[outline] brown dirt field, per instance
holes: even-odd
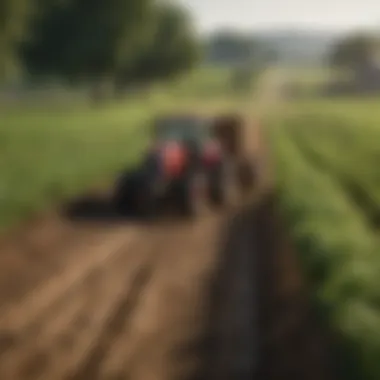
[[[220,217],[209,214],[196,224],[182,223],[133,227],[117,225],[104,231],[99,227],[88,240],[78,241],[76,254],[69,252],[73,263],[60,273],[52,276],[33,292],[28,292],[11,308],[4,308],[1,318],[3,348],[0,358],[0,379],[82,379],[109,378],[127,370],[135,378],[169,378],[175,369],[175,361],[169,356],[173,347],[179,347],[196,332],[200,317],[203,288],[216,257],[214,249]],[[50,252],[59,255],[66,252]]]
[[[204,217],[194,222],[168,221],[156,224],[142,224],[122,222],[106,217],[102,220],[71,222],[57,215],[38,221],[20,234],[3,241],[0,250],[0,380],[97,380],[243,379],[255,377],[259,379],[304,379],[327,380],[332,378],[326,354],[328,345],[311,313],[295,255],[278,221],[272,197],[261,194],[259,189],[253,204],[247,207],[239,206],[220,214],[206,210]],[[262,177],[264,189],[268,182]]]

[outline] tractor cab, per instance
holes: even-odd
[[[202,145],[202,143],[210,138],[211,127],[209,129],[210,121],[205,118],[192,115],[175,115],[173,116],[168,116],[157,119],[153,127],[153,132],[154,138],[157,143],[173,142],[182,143],[190,143],[198,145]]]
[[[153,126],[153,136],[154,144],[159,151],[176,151],[181,152],[188,157],[187,162],[191,163],[191,166],[199,164],[205,148],[212,139],[212,129],[211,127],[212,121],[206,118],[195,115],[182,114],[180,115],[173,115],[162,117],[157,119]]]

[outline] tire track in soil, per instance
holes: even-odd
[[[29,293],[32,288],[47,280],[47,276],[61,271],[67,263],[69,257],[68,253],[81,241],[88,239],[89,234],[94,232],[87,228],[77,229],[73,226],[58,220],[52,216],[51,220],[44,220],[27,227],[25,231],[21,231],[17,237],[13,236],[2,241],[0,247],[0,267],[7,268],[7,271],[1,273],[0,282],[0,289],[1,309],[4,309],[19,301]],[[58,250],[62,254],[51,255],[51,252],[57,252]],[[22,271],[24,275],[21,281],[19,274]],[[22,270],[28,266],[28,270]]]
[[[145,294],[151,286],[152,279],[161,260],[163,260],[168,243],[167,227],[160,226],[149,233],[149,247],[145,253],[149,258],[146,263],[139,268],[132,281],[132,287],[128,293],[127,291],[114,307],[112,314],[96,343],[88,353],[85,360],[81,364],[74,374],[67,377],[74,380],[87,379],[102,379],[102,369],[106,361],[115,354],[119,354],[134,347],[130,341],[130,337],[133,327],[133,321],[143,299]],[[123,355],[123,367],[125,364],[125,355]],[[117,349],[115,353],[115,344]]]
[[[122,330],[129,327],[132,311],[138,306],[139,296],[148,282],[153,270],[153,263],[150,263],[141,267],[133,280],[132,289],[122,297],[109,319],[107,324],[101,334],[98,341],[90,351],[86,358],[74,375],[67,377],[73,380],[90,379],[94,380],[99,379],[99,374],[102,363],[107,354],[112,348],[112,346],[118,335]]]
[[[42,317],[33,322],[33,330],[29,327],[27,335],[23,330],[19,331],[19,338],[16,346],[2,355],[0,362],[0,368],[2,372],[1,378],[16,379],[17,372],[20,379],[24,379],[30,368],[38,367],[35,363],[39,357],[44,357],[44,368],[36,369],[42,377],[43,371],[48,371],[56,366],[57,356],[60,361],[64,361],[65,357],[75,351],[78,358],[86,353],[86,346],[91,346],[114,304],[120,296],[132,275],[135,268],[139,266],[144,256],[132,255],[130,251],[124,251],[128,246],[125,236],[113,232],[112,237],[118,237],[122,249],[115,252],[108,252],[103,258],[105,262],[100,261],[97,265],[89,268],[77,282],[68,289],[68,293],[64,293],[63,299],[58,298]],[[130,248],[140,249],[143,241],[135,240]],[[62,287],[70,285],[63,281]],[[32,373],[27,377],[34,378]],[[115,243],[107,248],[115,247]],[[99,239],[106,237],[102,234]],[[61,373],[64,367],[60,366]],[[126,269],[122,268],[129,264]],[[66,345],[61,343],[66,341]],[[66,368],[70,368],[69,363]]]
[[[121,333],[109,351],[94,379],[106,379],[110,378],[125,379],[177,379],[179,375],[190,370],[196,364],[196,358],[186,354],[178,358],[178,348],[188,344],[195,339],[199,332],[202,316],[203,289],[207,284],[210,271],[214,265],[215,255],[214,245],[217,234],[218,217],[210,216],[201,222],[197,222],[192,226],[172,226],[167,232],[167,239],[165,248],[155,266],[150,279],[132,315],[131,324],[128,329]],[[124,344],[127,338],[128,345]]]
[[[16,300],[10,306],[5,302],[4,309],[0,316],[0,325],[2,330],[8,330],[23,336],[27,335],[29,329],[33,330],[34,321],[42,317],[56,301],[60,301],[69,290],[76,287],[88,273],[106,261],[125,245],[132,242],[138,231],[134,228],[127,230],[120,228],[114,227],[114,231],[110,231],[99,229],[77,228],[81,235],[81,239],[75,239],[70,246],[70,250],[58,250],[51,252],[52,259],[56,256],[67,255],[67,262],[65,266],[59,273],[49,272],[45,274],[46,278],[44,282],[35,284],[25,295],[21,300]],[[18,277],[29,270],[27,263],[24,263],[24,267],[17,273]]]

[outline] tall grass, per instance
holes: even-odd
[[[313,286],[314,299],[323,319],[336,335],[339,358],[335,358],[337,367],[346,379],[380,379],[380,366],[378,360],[380,356],[380,294],[379,289],[380,267],[378,227],[372,225],[369,212],[380,205],[380,187],[378,167],[380,127],[380,113],[377,106],[379,100],[341,99],[332,101],[322,100],[297,101],[281,109],[281,113],[272,118],[268,134],[275,159],[277,178],[277,188],[283,213],[298,249],[301,260]],[[360,191],[361,200],[372,200],[369,209],[363,205],[352,192],[353,183]]]

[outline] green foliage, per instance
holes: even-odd
[[[133,82],[150,81],[157,78],[165,78],[187,69],[197,60],[198,45],[188,13],[180,7],[165,3],[158,4],[152,0],[95,0],[91,2],[87,0],[65,0],[59,1],[41,0],[41,11],[35,17],[31,26],[31,37],[21,48],[22,57],[28,72],[33,76],[56,76],[75,81],[82,80],[91,82],[99,79],[119,82],[120,86]]]
[[[242,95],[246,95],[251,90],[255,77],[255,68],[251,65],[244,65],[233,70],[231,76],[231,87],[238,93]]]
[[[231,88],[230,78],[231,76],[231,70],[227,68],[204,67],[196,69],[170,82],[171,86],[170,87],[173,93],[173,96],[180,98],[196,96],[208,102],[219,98],[228,96],[229,97],[233,95]]]
[[[356,178],[367,189],[376,189],[374,178],[377,164],[372,155],[379,134],[370,128],[355,128],[343,119],[321,114],[307,114],[298,112],[274,123],[268,133],[272,146],[277,172],[277,187],[283,214],[288,224],[303,263],[312,282],[315,300],[323,316],[338,337],[339,346],[337,349],[343,359],[339,366],[345,377],[356,380],[363,379],[374,380],[380,377],[378,358],[380,354],[380,293],[378,283],[380,274],[379,239],[374,229],[369,225],[367,216],[352,197],[345,184],[340,179],[341,172]]]
[[[115,70],[133,56],[145,37],[144,33],[150,20],[152,4],[150,0],[111,0],[106,2],[99,0],[90,1],[84,0],[69,0],[46,4],[41,13],[37,15],[32,25],[32,38],[22,49],[25,62],[30,73],[37,74],[63,75],[72,78],[76,78],[111,75]]]
[[[292,125],[291,131],[294,140],[307,157],[324,170],[336,178],[352,200],[361,206],[370,223],[380,220],[380,174],[377,167],[380,156],[377,142],[380,137],[380,132],[377,128],[373,128],[363,125],[359,125],[343,118],[317,114],[307,116],[307,120],[312,120],[307,129],[303,127],[304,123],[302,118]]]
[[[105,107],[101,109],[89,110],[84,107],[65,112],[44,110],[40,112],[26,109],[21,112],[17,110],[3,114],[0,126],[0,230],[68,197],[75,195],[100,180],[108,177],[137,159],[146,142],[145,126],[150,115],[140,101],[135,101],[127,105]]]
[[[191,68],[197,63],[199,56],[199,48],[190,17],[181,7],[168,3],[163,3],[155,6],[154,11],[154,17],[151,24],[150,35],[145,44],[137,55],[133,63],[129,62],[119,70],[116,80],[124,84],[148,82],[154,79],[166,79]]]
[[[357,69],[370,62],[374,54],[376,54],[379,46],[379,40],[371,35],[366,33],[352,34],[338,42],[332,51],[330,59],[331,64],[335,66],[351,69]]]
[[[0,79],[6,77],[14,63],[15,58],[15,48],[17,45],[24,37],[32,0],[1,0],[0,3]]]

